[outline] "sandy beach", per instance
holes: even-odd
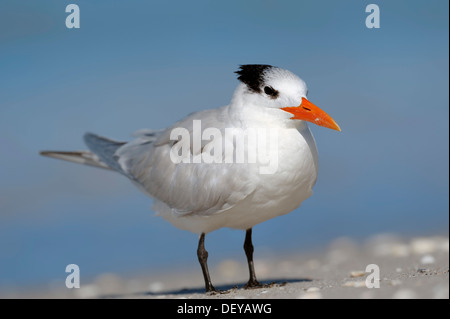
[[[268,285],[262,288],[247,290],[241,289],[247,279],[247,266],[244,260],[226,259],[210,269],[215,286],[224,292],[217,294],[205,294],[200,269],[193,267],[187,271],[171,270],[157,274],[141,276],[134,278],[122,278],[116,274],[102,274],[89,283],[83,285],[78,289],[67,289],[53,285],[0,295],[4,298],[127,298],[164,299],[168,298],[221,299],[271,299],[275,298],[316,299],[342,298],[371,299],[387,298],[392,299],[445,299],[449,298],[449,236],[441,236],[410,238],[406,239],[391,235],[379,235],[358,243],[350,239],[341,238],[334,241],[325,249],[314,253],[304,254],[293,254],[286,256],[271,256],[255,260],[256,270],[260,281]],[[366,277],[373,276],[373,272],[366,272],[366,267],[371,264],[377,265],[380,271],[379,288],[369,289],[366,285]]]

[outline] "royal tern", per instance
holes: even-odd
[[[240,83],[234,93],[230,104],[220,108],[201,111],[190,115],[165,130],[142,130],[135,133],[135,139],[130,142],[119,142],[89,133],[85,134],[84,139],[89,151],[62,152],[58,151],[42,151],[42,155],[115,171],[125,175],[146,194],[154,199],[154,211],[177,227],[200,235],[197,254],[202,270],[207,292],[215,291],[210,278],[207,263],[208,254],[204,246],[205,234],[223,227],[246,230],[244,245],[250,276],[245,288],[261,287],[255,276],[253,260],[252,227],[266,220],[291,212],[312,194],[312,188],[316,181],[318,170],[318,156],[315,142],[306,121],[339,131],[339,126],[331,117],[307,99],[307,87],[304,81],[290,71],[269,65],[242,65],[237,72]],[[268,170],[261,170],[268,167],[272,158],[276,163]],[[267,150],[267,145],[273,142]]]

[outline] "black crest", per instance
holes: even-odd
[[[264,76],[265,72],[274,66],[266,65],[248,64],[250,65],[241,65],[239,70],[234,73],[239,74],[238,80],[247,85],[250,90],[257,93],[261,93],[264,85]]]

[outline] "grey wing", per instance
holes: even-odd
[[[117,158],[114,153],[122,146],[126,144],[125,142],[119,142],[103,137],[97,135],[92,133],[86,133],[84,136],[84,140],[90,151],[99,157],[102,162],[112,169],[120,172],[124,173],[121,168],[117,162]]]
[[[124,142],[120,142],[91,133],[86,133],[84,136],[84,140],[89,149],[93,153],[87,152],[87,153],[91,154],[97,158],[105,167],[119,172],[133,179],[133,176],[130,175],[123,169],[118,161],[120,156],[116,154],[119,149],[124,146],[130,147],[131,146],[138,146],[142,154],[148,151],[149,147],[144,147],[142,146],[149,145],[154,142],[161,131],[153,130],[141,130],[132,134],[138,139],[128,143]]]
[[[144,192],[169,206],[175,214],[182,215],[192,214],[207,215],[224,211],[231,208],[254,191],[254,187],[247,176],[248,168],[243,164],[232,164],[218,163],[214,164],[198,163],[177,163],[171,160],[170,153],[175,141],[170,140],[170,133],[173,128],[180,127],[192,132],[194,119],[202,119],[202,128],[215,127],[223,130],[227,125],[222,109],[205,111],[193,114],[163,132],[152,135],[151,139],[147,136],[141,136],[117,149],[115,153],[117,161],[124,173],[132,178]],[[202,141],[202,151],[208,142]]]

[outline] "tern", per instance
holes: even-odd
[[[41,155],[119,172],[131,180],[136,186],[153,199],[153,210],[176,227],[199,234],[197,255],[202,271],[207,293],[216,291],[211,281],[207,264],[208,253],[205,248],[205,235],[222,227],[245,230],[244,250],[247,258],[249,273],[249,279],[244,288],[262,287],[256,277],[253,260],[252,228],[259,223],[291,212],[310,196],[318,175],[318,156],[316,144],[307,122],[339,131],[340,127],[330,116],[307,99],[308,90],[304,81],[290,71],[270,65],[249,64],[240,66],[236,73],[240,82],[233,95],[230,104],[219,108],[201,111],[191,114],[165,130],[143,130],[136,132],[131,142],[120,142],[90,133],[84,134],[84,140],[89,150],[83,151],[41,151]],[[273,157],[278,159],[276,169],[265,173],[261,169]],[[277,141],[264,156],[258,156],[262,148],[266,148],[270,140]],[[206,129],[202,133],[195,132],[199,125]],[[207,133],[206,128],[215,130]]]

